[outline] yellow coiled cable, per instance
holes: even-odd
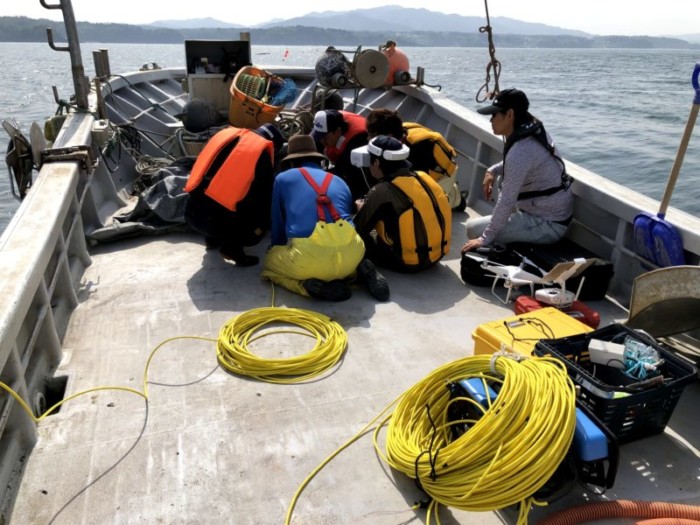
[[[298,383],[319,375],[337,363],[342,357],[347,345],[347,334],[339,324],[327,316],[316,312],[295,308],[268,307],[250,310],[229,321],[222,326],[217,343],[217,356],[220,364],[230,372],[255,378],[266,382],[282,384]],[[295,333],[316,338],[316,343],[310,351],[301,355],[285,358],[262,358],[249,351],[249,344],[260,338],[273,333]],[[295,325],[307,331],[305,332],[283,329],[261,333],[261,331],[271,325],[280,323]]]
[[[377,453],[390,466],[417,480],[431,499],[428,505],[426,525],[430,525],[432,515],[439,525],[439,503],[468,511],[494,511],[520,502],[518,525],[526,525],[531,505],[541,505],[532,496],[549,480],[569,450],[575,428],[575,389],[563,363],[550,357],[523,358],[516,355],[499,353],[492,356],[471,356],[447,364],[435,370],[392,402],[356,434],[327,457],[311,472],[297,489],[287,509],[285,524],[289,525],[301,494],[317,474],[338,455],[374,427],[373,441]],[[482,407],[472,398],[451,398],[447,386],[451,382],[477,377],[486,382],[500,382],[498,396],[477,421],[468,421],[470,429],[457,439],[450,439],[452,425],[459,425],[466,421],[448,421],[447,412],[450,404],[460,401]],[[386,452],[381,450],[379,433],[387,424]],[[418,509],[423,503],[418,503],[411,508]]]
[[[530,506],[537,503],[531,497],[553,474],[569,449],[575,429],[575,390],[563,364],[551,358],[532,358],[519,361],[507,357],[473,356],[449,363],[435,370],[403,394],[393,412],[375,429],[374,443],[378,453],[390,466],[417,480],[432,500],[428,506],[428,525],[432,514],[438,519],[439,504],[470,511],[490,511],[521,503],[518,524],[526,524]],[[468,431],[455,440],[451,439],[451,426],[464,422],[448,421],[447,412],[452,401],[446,386],[451,382],[473,377],[502,382],[496,399],[477,421],[472,423]],[[387,421],[386,452],[380,450],[378,433]],[[456,398],[462,401],[481,406],[469,398]]]
[[[278,384],[297,383],[319,375],[337,363],[342,357],[347,345],[347,334],[339,324],[327,316],[316,312],[301,309],[273,307],[254,309],[230,320],[221,327],[217,341],[217,357],[221,365],[231,372]],[[198,336],[174,336],[163,341],[152,350],[147,359],[143,375],[143,390],[139,391],[130,387],[116,386],[100,386],[81,391],[58,402],[39,415],[35,415],[28,403],[8,385],[0,380],[0,389],[5,391],[14,398],[33,421],[38,423],[70,400],[89,393],[108,390],[123,391],[141,396],[148,402],[148,373],[150,365],[156,354],[162,347],[173,341],[183,339],[200,340],[214,342],[214,339]],[[248,344],[273,333],[293,333],[316,338],[316,344],[312,350],[302,355],[289,358],[267,359],[257,357],[249,351]],[[304,332],[282,329],[255,334],[272,323],[284,323],[296,325],[308,331]]]

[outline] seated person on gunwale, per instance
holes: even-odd
[[[494,184],[499,183],[499,193],[492,215],[470,219],[466,223],[468,241],[462,247],[462,253],[495,244],[504,245],[515,242],[524,242],[536,244],[551,244],[563,238],[573,215],[573,196],[571,186],[572,180],[565,170],[565,164],[551,138],[540,121],[529,113],[529,101],[525,93],[517,89],[506,89],[497,94],[491,105],[477,109],[480,114],[489,115],[494,134],[505,136],[504,160],[487,169],[482,183],[485,199],[491,199]]]

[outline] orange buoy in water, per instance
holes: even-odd
[[[388,59],[389,63],[389,72],[385,81],[385,86],[407,84],[411,80],[409,60],[407,56],[397,46],[396,42],[390,40],[385,44],[380,46],[379,49]]]

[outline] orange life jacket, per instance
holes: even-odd
[[[339,111],[348,126],[347,132],[343,135],[344,139],[339,147],[326,147],[325,154],[331,162],[337,162],[352,138],[361,133],[366,133],[366,121],[365,117],[359,115],[351,112],[343,111]]]
[[[274,146],[272,142],[245,128],[228,127],[216,133],[206,144],[198,156],[184,189],[189,193],[199,186],[203,180],[210,180],[208,186],[205,190],[205,194],[223,206],[232,211],[236,211],[237,204],[245,197],[249,190],[255,175],[256,165],[261,154],[267,151],[274,163]],[[211,173],[212,167],[216,165],[220,166],[215,173]],[[227,157],[221,163],[221,156]]]

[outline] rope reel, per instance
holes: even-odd
[[[352,62],[345,56],[345,52],[330,46],[318,60],[315,66],[316,76],[320,84],[327,88],[339,89],[358,86],[370,89],[378,88],[384,85],[389,71],[389,59],[379,51],[370,49],[364,50],[358,49],[354,52]]]
[[[352,65],[343,53],[332,46],[331,45],[317,61],[315,67],[315,71],[318,81],[322,86],[330,88],[344,88],[352,77]]]
[[[369,89],[375,89],[384,85],[389,71],[389,60],[384,54],[377,50],[367,49],[356,54],[353,61],[353,67],[354,77],[358,84]]]

